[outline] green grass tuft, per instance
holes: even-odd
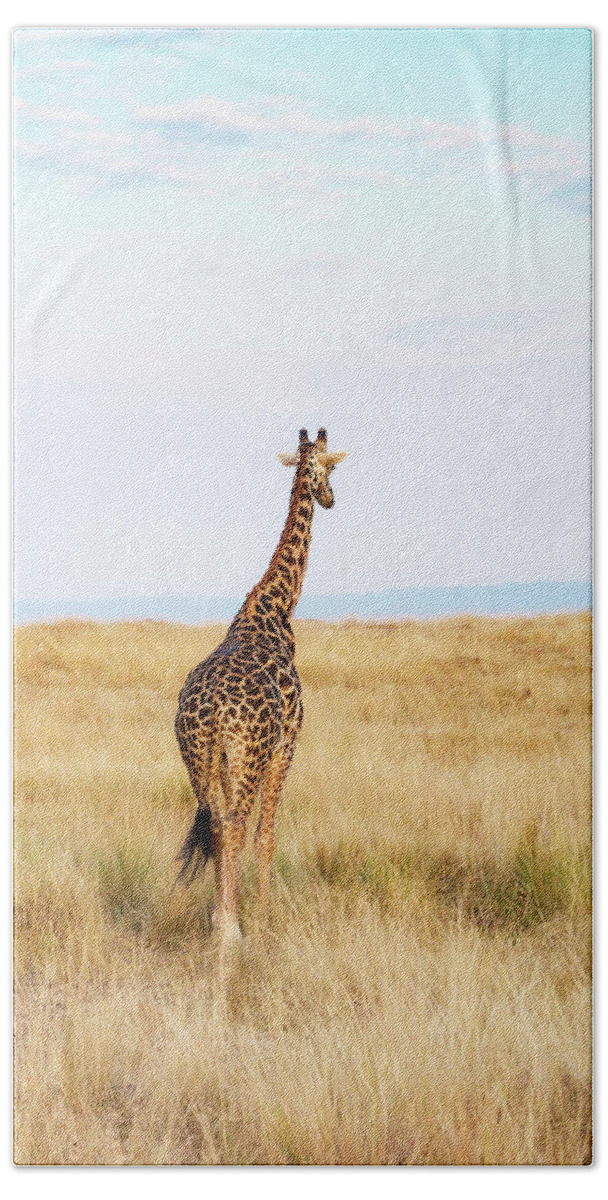
[[[140,933],[154,920],[155,910],[153,890],[151,884],[151,872],[152,852],[132,846],[125,846],[118,850],[112,859],[101,860],[98,865],[99,887],[103,905],[112,923],[131,933]]]
[[[340,843],[330,850],[319,846],[316,851],[315,868],[321,879],[331,887],[337,888],[351,895],[364,895],[370,900],[379,904],[384,911],[394,903],[402,901],[409,891],[414,874],[410,857],[401,852],[380,847],[369,850],[364,846]]]
[[[544,853],[527,845],[505,862],[464,860],[456,855],[411,855],[395,849],[377,847],[370,851],[363,846],[341,843],[330,850],[317,847],[314,869],[326,884],[348,894],[365,895],[368,900],[379,904],[383,911],[405,899],[416,879],[424,884],[438,905],[449,911],[458,912],[486,933],[501,929],[515,934],[526,931],[566,910],[588,906],[590,885],[588,863],[583,855],[554,854]]]
[[[457,858],[448,856],[431,863],[428,868],[428,881],[438,901],[449,909],[456,909],[486,933],[501,930],[515,934],[529,930],[562,912],[584,903],[587,871],[581,857],[543,853],[528,848],[520,851],[506,862],[464,863]]]

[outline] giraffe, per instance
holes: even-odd
[[[237,912],[237,860],[246,838],[246,822],[257,797],[261,793],[260,811],[254,841],[258,880],[257,898],[260,921],[266,917],[276,809],[303,718],[301,687],[294,661],[295,642],[290,622],[302,589],[308,558],[315,501],[328,510],[335,503],[329,477],[336,464],[347,456],[345,452],[327,453],[327,431],[320,429],[314,442],[302,428],[297,454],[279,454],[278,459],[285,467],[296,467],[286,524],[266,572],[249,594],[232,622],[222,643],[188,675],[180,695],[174,730],[198,805],[195,818],[178,857],[183,864],[177,878],[189,885],[211,856],[215,866],[215,900],[212,918],[224,941],[241,938]]]

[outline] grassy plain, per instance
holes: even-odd
[[[464,618],[383,625],[296,623],[297,660],[303,684],[306,720],[279,814],[270,926],[264,935],[255,933],[251,846],[242,856],[242,925],[246,936],[228,979],[221,979],[209,923],[213,871],[192,889],[171,891],[177,853],[195,808],[172,729],[178,691],[188,670],[215,646],[223,630],[154,623],[108,624],[65,622],[19,628],[16,634],[16,1161],[20,1163],[192,1164],[581,1164],[590,1157],[590,623],[582,614],[518,620]]]

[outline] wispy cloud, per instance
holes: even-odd
[[[23,26],[15,29],[14,38],[17,43],[54,43],[67,41],[90,42],[106,42],[116,45],[132,45],[136,43],[145,46],[155,46],[161,42],[176,44],[181,41],[192,42],[214,39],[215,34],[222,34],[221,30],[206,29],[194,27],[114,26]]]
[[[134,113],[135,120],[171,135],[180,129],[197,131],[201,134],[236,134],[248,137],[278,134],[315,138],[387,139],[398,142],[421,142],[434,149],[466,151],[478,146],[496,145],[519,151],[542,151],[569,158],[580,155],[580,148],[570,138],[542,136],[529,128],[510,125],[498,125],[488,122],[463,123],[438,121],[427,118],[414,118],[407,120],[389,120],[379,115],[362,115],[346,120],[335,119],[319,113],[294,98],[284,97],[261,101],[241,102],[210,95],[203,95],[185,103],[138,108]]]
[[[410,151],[423,155],[430,170],[470,168],[473,155],[487,161],[493,173],[530,180],[548,178],[556,189],[585,175],[586,165],[584,150],[568,137],[549,137],[522,126],[438,121],[425,118],[394,120],[367,113],[341,120],[292,96],[259,99],[243,102],[209,94],[178,104],[134,107],[122,115],[120,128],[106,128],[98,116],[76,109],[60,109],[19,99],[15,103],[19,159],[82,182],[89,178],[94,185],[161,184],[204,190],[220,187],[216,171],[214,184],[200,147],[231,150],[254,143],[259,146],[255,171],[247,167],[255,187],[277,187],[282,181],[305,190],[353,185],[391,185],[405,161],[394,162],[390,155]],[[322,152],[332,147],[337,151],[349,143],[350,161],[332,162]],[[231,177],[226,172],[221,187],[230,190]],[[307,148],[304,157],[297,147]]]
[[[138,109],[134,114],[136,120],[172,132],[181,127],[213,133],[228,133],[246,136],[276,134],[310,137],[391,137],[398,138],[404,135],[403,127],[398,123],[363,116],[344,121],[330,119],[318,115],[288,99],[271,102],[244,103],[207,95],[187,103]]]
[[[574,212],[588,215],[591,207],[592,197],[591,177],[587,176],[569,182],[551,192],[547,198],[559,206]]]
[[[54,57],[52,60],[28,66],[14,65],[14,78],[23,81],[36,78],[56,75],[58,66],[57,61]],[[95,65],[92,60],[84,58],[77,59],[60,59],[61,69],[73,72],[84,70],[89,71],[93,69]]]
[[[27,121],[57,123],[69,125],[74,123],[93,127],[100,125],[99,118],[87,112],[69,109],[57,109],[44,105],[36,104],[16,96],[14,103],[15,116]]]

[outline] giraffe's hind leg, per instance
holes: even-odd
[[[221,920],[221,914],[224,892],[224,854],[223,831],[223,817],[220,816],[217,843],[217,851],[214,855],[215,881],[215,899],[211,914],[212,925],[217,926]],[[229,768],[226,754],[223,752],[220,759],[220,781],[225,800],[225,811],[231,811],[233,806],[233,795]]]
[[[231,763],[230,758],[223,759],[220,770],[226,805],[222,826],[222,859],[218,874],[219,885],[216,895],[215,922],[220,928],[224,938],[240,937],[238,917],[237,862],[246,838],[246,822],[258,794],[263,770],[257,757],[240,755],[234,757]]]
[[[294,741],[289,744],[285,744],[276,750],[268,766],[263,779],[260,814],[254,840],[258,877],[258,886],[257,899],[260,924],[264,924],[267,918],[268,897],[270,873],[275,846],[275,836],[274,832],[276,811],[285,777],[292,759],[294,750]]]

